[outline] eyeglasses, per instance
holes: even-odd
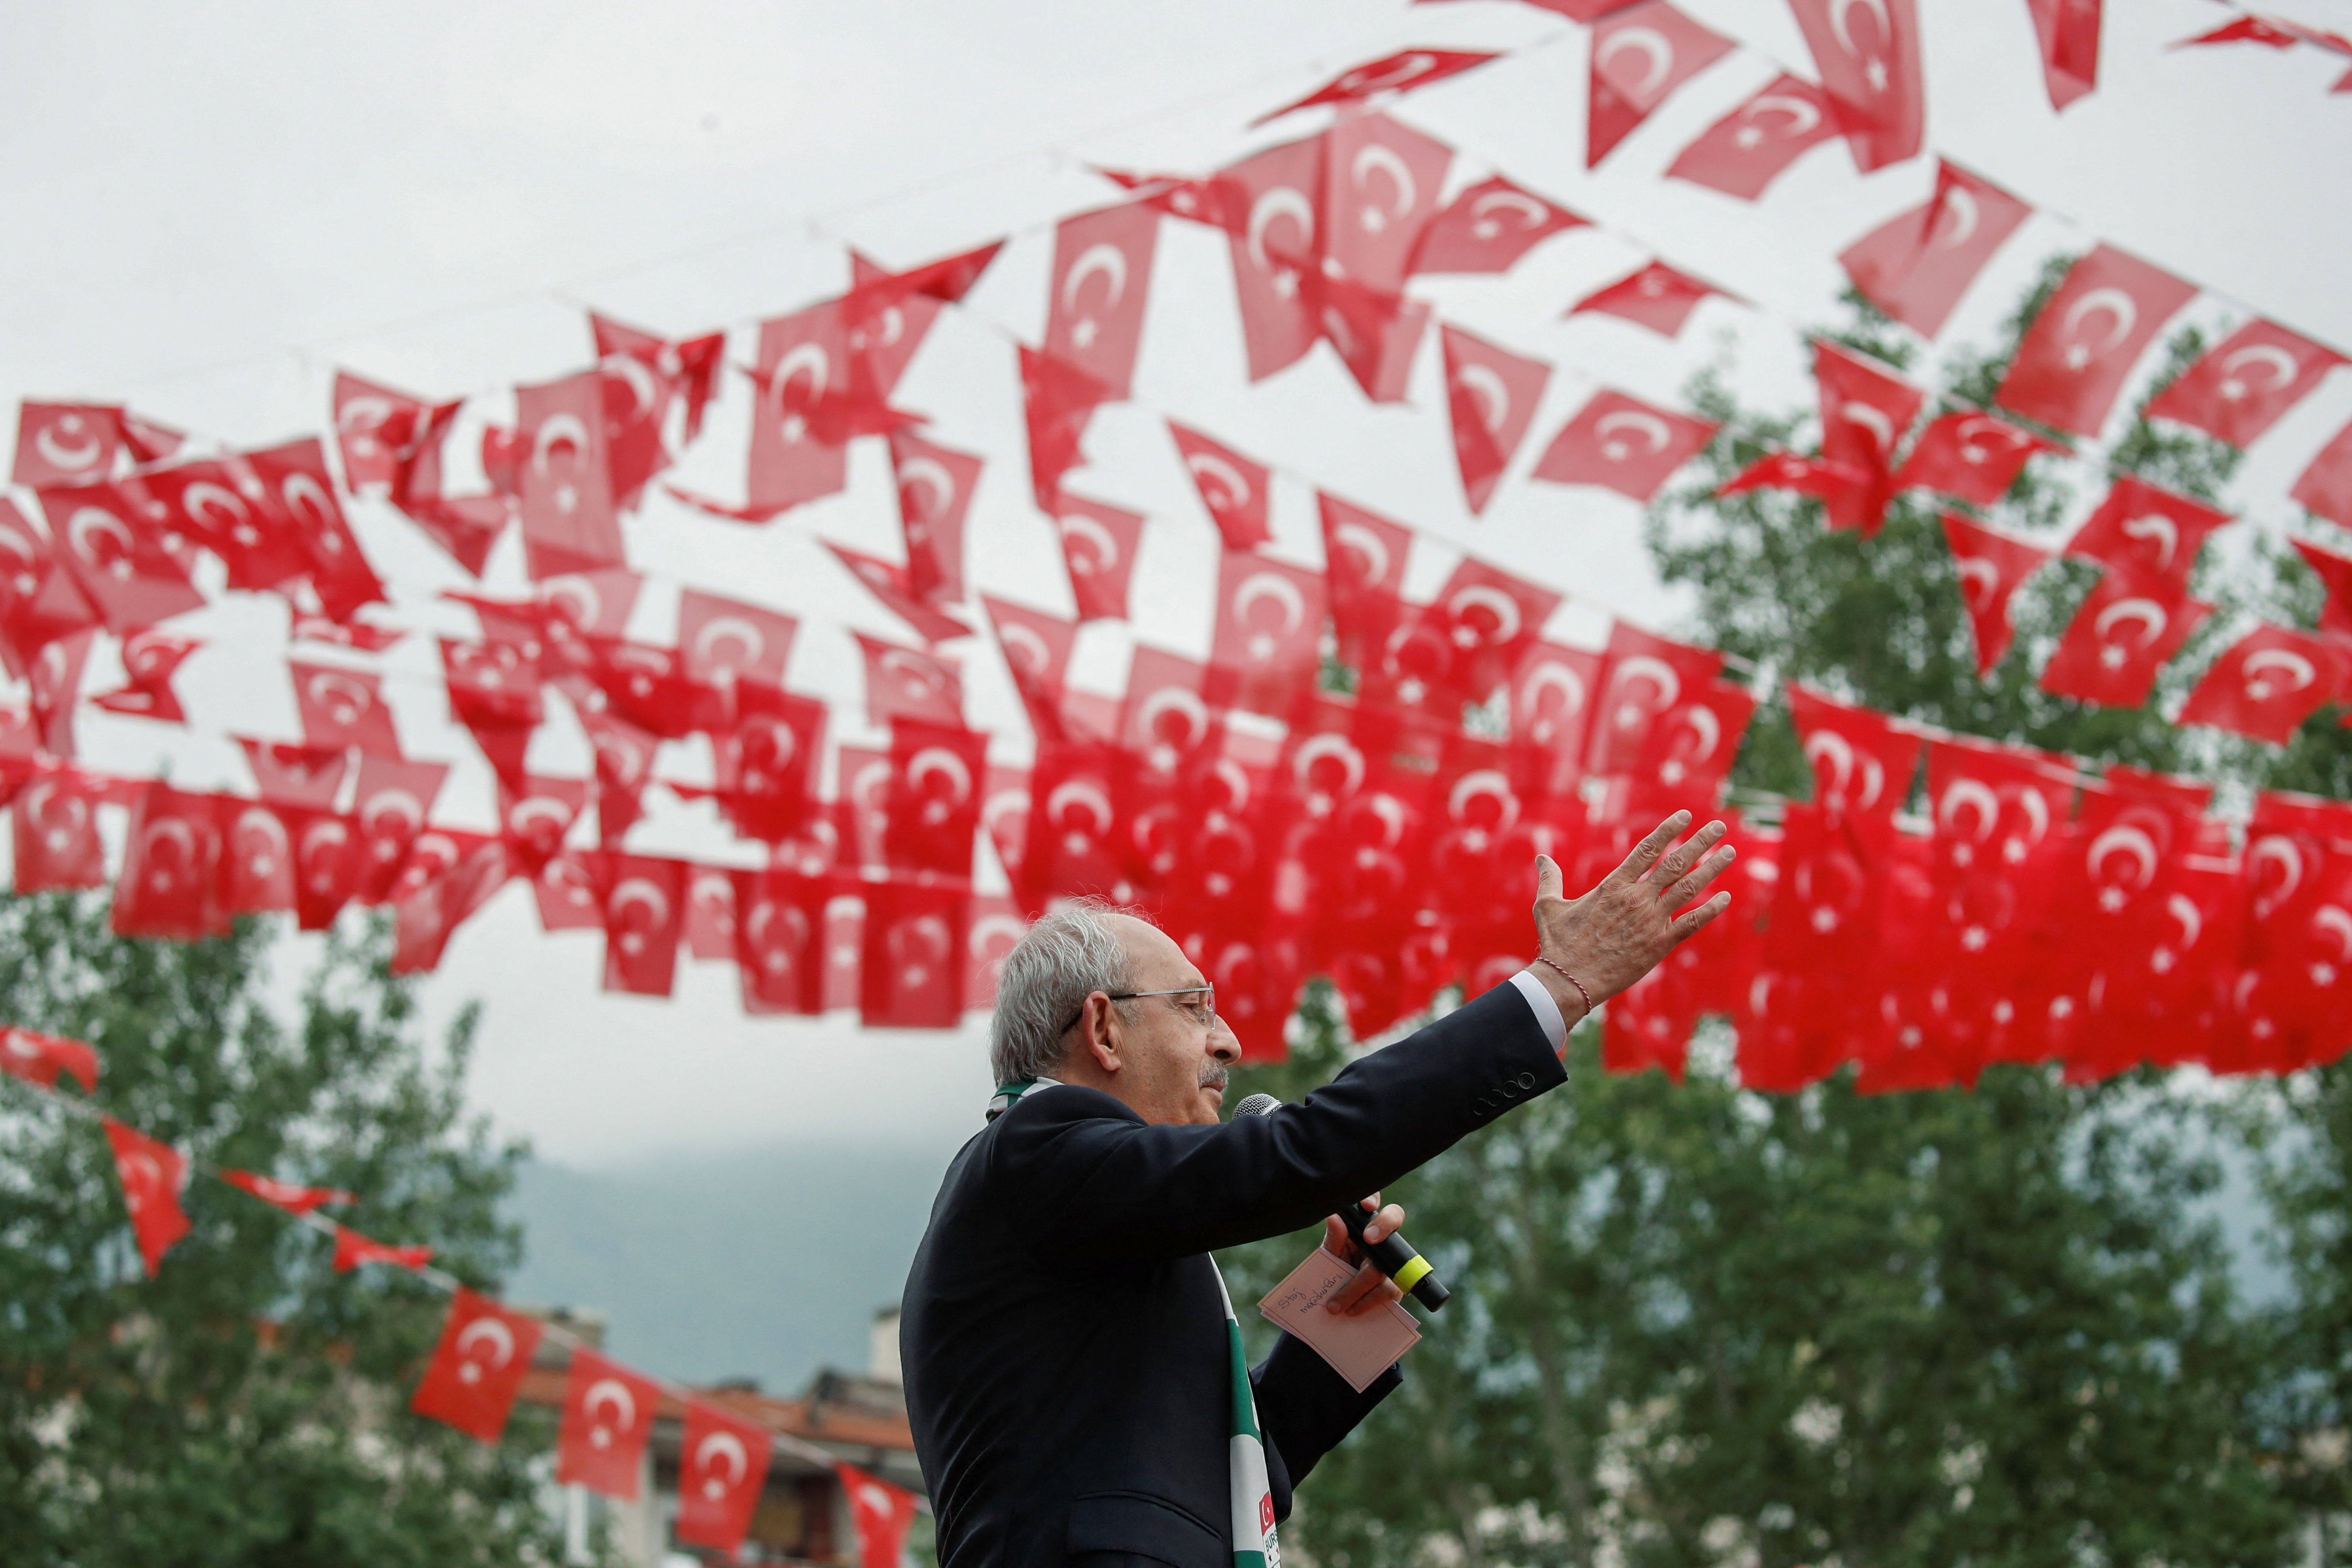
[[[1213,984],[1142,992],[1106,994],[1108,999],[1113,1002],[1157,996],[1199,996],[1201,1001],[1192,1004],[1171,1004],[1184,1011],[1204,1028],[1213,1027],[1215,1018],[1215,1008]],[[1078,1010],[1057,1034],[1065,1034],[1082,1020],[1085,1011],[1083,1002]]]

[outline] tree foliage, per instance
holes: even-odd
[[[405,1397],[437,1335],[446,1300],[403,1269],[333,1273],[329,1239],[221,1183],[196,1178],[184,1197],[193,1229],[149,1281],[136,1255],[101,1129],[12,1081],[0,1090],[0,1557],[13,1568],[154,1568],[155,1564],[399,1568],[553,1560],[530,1456],[549,1447],[548,1415],[518,1409],[514,1439],[494,1450],[408,1413]],[[385,1239],[430,1241],[440,1267],[487,1289],[517,1260],[520,1237],[497,1213],[522,1151],[493,1145],[461,1100],[473,1019],[462,1018],[437,1061],[419,1044],[412,988],[388,973],[389,932],[380,922],[331,942],[290,1025],[267,1006],[271,935],[257,921],[201,945],[114,938],[102,899],[49,894],[0,901],[0,1018],[93,1043],[105,1061],[97,1101],[121,1119],[212,1163],[362,1194],[350,1223]]]

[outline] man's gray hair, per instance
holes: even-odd
[[[1049,1075],[1061,1062],[1065,1048],[1061,1037],[1091,992],[1115,993],[1127,988],[1128,952],[1107,916],[1128,912],[1107,900],[1086,897],[1061,905],[1036,921],[1002,962],[991,1031],[991,1064],[999,1085]]]

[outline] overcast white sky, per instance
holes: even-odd
[[[1030,506],[1010,334],[1038,340],[1052,219],[1110,198],[1084,162],[1203,172],[1254,146],[1320,128],[1312,114],[1251,134],[1245,122],[1348,66],[1410,44],[1524,47],[1527,53],[1404,100],[1396,112],[1460,148],[1456,184],[1500,170],[1602,224],[1551,242],[1510,276],[1433,289],[1443,315],[1560,366],[1519,465],[1483,521],[1462,510],[1432,342],[1403,408],[1370,409],[1327,356],[1247,390],[1220,242],[1202,230],[1166,224],[1138,399],[1575,595],[1557,635],[1592,635],[1611,610],[1671,630],[1680,608],[1645,568],[1634,508],[1522,479],[1537,449],[1598,379],[1667,402],[1701,363],[1727,353],[1751,395],[1801,405],[1799,325],[1828,316],[1843,244],[1929,189],[1931,160],[1858,178],[1840,147],[1811,153],[1753,209],[1658,177],[1683,143],[1785,65],[1813,74],[1783,0],[1685,0],[1689,13],[1748,46],[1694,81],[1593,175],[1582,168],[1584,30],[1506,0],[1420,6],[1320,0],[1203,0],[1176,8],[1061,1],[706,4],[19,5],[0,23],[0,199],[15,222],[0,261],[0,397],[113,399],[213,439],[257,444],[323,429],[335,366],[441,397],[560,375],[585,363],[587,305],[676,336],[793,310],[845,283],[845,241],[899,266],[1013,234],[966,313],[945,320],[899,394],[948,442],[990,458],[970,546],[980,589],[1066,613],[1053,536]],[[2326,92],[2347,62],[2312,50],[2165,48],[2228,17],[2211,0],[2131,0],[2109,7],[2101,91],[2055,118],[2043,98],[2023,0],[1924,0],[1931,144],[2042,207],[1948,330],[1944,344],[1982,341],[2042,255],[2104,237],[2213,290],[2194,310],[2220,324],[2248,310],[2351,349],[2352,99]],[[774,1139],[908,1138],[946,1149],[971,1131],[987,1083],[977,1022],[960,1036],[865,1035],[848,1020],[744,1020],[728,970],[686,963],[670,1003],[600,995],[601,940],[542,937],[518,886],[460,933],[429,992],[436,1017],[477,995],[488,1004],[474,1100],[550,1157],[591,1165]],[[895,556],[896,517],[879,451],[857,452],[850,494],[751,531],[653,503],[629,528],[633,559],[656,579],[632,634],[664,641],[679,582],[736,593],[804,617],[791,679],[852,715],[861,694],[844,626],[904,636],[815,550],[814,533]],[[211,641],[182,679],[191,732],[86,715],[85,749],[98,763],[245,788],[226,730],[295,736],[280,612],[250,601],[205,611],[194,628]],[[1205,646],[1211,534],[1150,412],[1137,406],[1099,421],[1083,488],[1151,513],[1140,635],[1180,649]],[[1562,306],[1657,251],[1763,308],[1709,302],[1675,346],[1609,320],[1556,321]],[[385,659],[411,752],[461,761],[442,814],[487,826],[489,774],[442,712],[429,640],[415,637]],[[2341,374],[2253,454],[2233,499],[2263,527],[2283,524],[2294,472],[2352,409],[2352,377]],[[388,512],[357,519],[407,624],[463,633],[469,619],[434,600],[458,574]],[[671,804],[644,831],[651,851],[740,859],[706,816]],[[714,490],[740,485],[740,410],[723,411],[687,468]],[[975,721],[1019,730],[993,655],[970,652]],[[1306,483],[1277,496],[1277,552],[1318,559]],[[1079,679],[1117,689],[1127,644],[1111,630],[1088,634]],[[551,723],[532,764],[551,773],[587,771],[577,732]],[[2352,0],[2280,0],[2304,18],[2352,31]],[[495,586],[522,586],[511,538],[490,568]],[[681,747],[664,768],[689,778],[702,760]],[[1432,584],[1448,564],[1440,548],[1415,565]]]

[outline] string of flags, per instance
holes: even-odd
[[[431,1264],[431,1247],[382,1243],[325,1215],[322,1210],[357,1205],[356,1194],[246,1171],[206,1167],[184,1151],[114,1119],[93,1102],[102,1065],[96,1050],[84,1043],[8,1025],[0,1028],[0,1072],[41,1090],[47,1103],[74,1119],[98,1121],[110,1145],[121,1197],[147,1276],[158,1278],[166,1254],[191,1232],[182,1195],[195,1176],[210,1176],[332,1238],[331,1268],[340,1274],[375,1265],[404,1268],[451,1298],[449,1314],[412,1396],[410,1408],[491,1446],[499,1442],[542,1340],[569,1348],[569,1360],[556,1447],[555,1481],[626,1501],[638,1498],[644,1457],[657,1417],[674,1413],[682,1424],[675,1540],[732,1553],[745,1539],[777,1448],[836,1473],[847,1497],[864,1563],[896,1564],[919,1500],[916,1495],[683,1385],[631,1368],[565,1330],[467,1288]],[[81,1096],[66,1093],[67,1081],[80,1085]]]
[[[1430,599],[1406,595],[1406,563],[1436,541],[1318,485],[1323,567],[1275,553],[1269,497],[1302,477],[1171,416],[1166,427],[1221,548],[1205,659],[1138,643],[1122,698],[1070,684],[1080,629],[1129,616],[1146,515],[1069,489],[1096,413],[1133,395],[1163,218],[1223,233],[1253,381],[1328,347],[1372,401],[1398,401],[1424,338],[1437,338],[1462,493],[1483,512],[1526,447],[1556,365],[1439,321],[1414,278],[1500,272],[1587,219],[1500,174],[1464,184],[1454,148],[1380,111],[1394,96],[1500,58],[1429,49],[1369,62],[1280,111],[1336,105],[1331,125],[1202,177],[1105,171],[1126,199],[1055,224],[1045,331],[1018,353],[1033,498],[1059,535],[1076,618],[972,593],[964,536],[985,458],[940,444],[893,396],[933,327],[989,270],[994,244],[898,273],[853,253],[847,291],[742,331],[673,340],[593,315],[593,366],[511,393],[511,426],[344,373],[335,381],[333,440],[210,452],[118,406],[26,403],[13,474],[30,504],[0,500],[0,658],[26,681],[26,707],[0,719],[19,891],[106,883],[102,810],[130,814],[113,903],[123,933],[196,941],[244,913],[289,912],[314,930],[353,903],[392,908],[402,971],[434,968],[455,931],[510,879],[530,883],[543,930],[603,930],[608,990],[667,995],[681,955],[735,965],[748,1012],[856,1010],[873,1027],[949,1027],[992,994],[992,965],[1051,898],[1091,890],[1152,906],[1205,969],[1250,1053],[1270,1058],[1302,977],[1332,973],[1362,1036],[1518,960],[1514,921],[1493,901],[1536,850],[1601,871],[1664,809],[1713,810],[1759,695],[1727,677],[1721,655],[1618,625],[1602,647],[1547,642],[1559,593],[1469,555]],[[1820,497],[1828,525],[1872,534],[1897,492],[1937,494],[1984,671],[2007,655],[2015,590],[2056,552],[1984,521],[2032,458],[2079,460],[2194,286],[2105,244],[2074,261],[1987,406],[1964,404],[1836,344],[1818,343],[1819,452],[1773,452],[1724,489],[1786,488]],[[632,613],[674,586],[629,559],[619,519],[660,494],[751,527],[848,489],[851,447],[870,437],[887,449],[904,559],[826,548],[913,641],[856,634],[871,744],[849,743],[826,698],[789,685],[802,617],[677,583],[670,645],[631,640]],[[101,636],[116,639],[125,685],[89,700],[108,712],[184,724],[173,678],[197,646],[168,623],[214,599],[198,580],[286,600],[294,635],[335,651],[286,660],[301,739],[240,736],[253,792],[194,791],[79,763],[72,727],[84,669]],[[1843,137],[1865,168],[1925,151],[1912,8],[1801,4],[1821,83],[1785,72],[1684,149],[1673,174],[1751,202],[1806,148]],[[2201,545],[2230,516],[2123,474],[2063,551],[2104,574],[2040,675],[2048,689],[2083,701],[2137,708],[2211,610],[2188,592]],[[473,831],[435,819],[450,762],[406,755],[375,656],[404,636],[347,509],[389,507],[474,578],[513,527],[532,593],[460,593],[478,635],[438,638],[444,700],[497,776],[497,823]],[[2032,208],[1942,161],[1932,197],[1857,239],[1840,258],[1864,295],[1929,339]],[[2320,631],[2254,626],[2205,670],[2178,718],[2278,742],[2347,689],[2352,560],[2298,542],[2332,595]],[[2241,447],[2257,441],[2344,362],[2334,349],[2255,318],[2204,354],[2147,411]],[[1718,435],[1713,423],[1596,382],[1526,470],[1535,482],[1600,487],[1645,503]],[[1557,8],[1594,27],[1591,163],[1730,44],[1655,0]],[[1780,1024],[1802,986],[1857,988],[1853,965],[1726,935],[1707,1005],[1634,995],[1611,1010],[1612,1062],[1674,1066],[1699,1010]],[[2213,1065],[2274,1068],[2326,1048],[2334,1002],[2263,981],[2291,946],[2214,928],[2187,963],[2199,994],[2227,993]],[[1815,874],[1828,842],[1796,834],[1781,881],[1746,889],[1741,909],[1855,930],[1885,930],[1929,989],[1979,965],[1948,902],[1895,913],[1889,887]],[[2066,974],[2037,973],[1999,1045],[1948,1021],[1926,1032],[1955,1082],[2004,1053],[2073,1060],[2074,1016],[2106,1005],[2078,949]],[[1847,997],[1807,1012],[1801,1070],[1767,1066],[1769,1031],[1742,1029],[1755,1082],[1780,1087],[1882,1049],[1890,1004]],[[1025,710],[1034,754],[1012,766],[968,721],[959,643],[984,620]],[[1676,336],[1715,285],[1657,259],[1570,306]],[[709,804],[751,854],[723,866],[630,849],[653,784]],[[2144,885],[2169,900],[2189,860],[2221,860],[2249,910],[2277,858],[2232,857],[2240,830],[2200,816],[2168,827]],[[2121,786],[2039,754],[2035,854],[2091,853],[2093,805]],[[714,495],[667,477],[720,402],[751,402],[740,494]],[[2352,426],[2307,468],[2292,499],[2352,527]],[[527,753],[559,701],[593,746],[591,777],[543,776]],[[2060,916],[2052,883],[2016,882],[2003,929],[2025,945]],[[1919,855],[1991,819],[1944,816],[1930,763],[1931,833],[1886,828]],[[664,745],[708,745],[708,784],[656,773]],[[2298,891],[2321,886],[2331,827],[2308,832]],[[2170,953],[2165,931],[2135,928],[2124,957]],[[1891,825],[1910,773],[1874,795]],[[1326,652],[1353,673],[1349,693],[1325,679]]]

